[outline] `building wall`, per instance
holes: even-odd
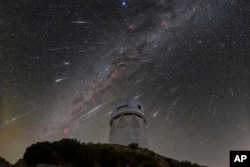
[[[134,114],[127,115],[129,114],[125,114],[116,118],[111,121],[110,137],[110,141],[108,141],[112,144],[115,144],[128,145],[132,143],[138,143],[140,147],[145,148],[147,148],[147,136],[145,124],[145,120],[141,117],[138,116]]]

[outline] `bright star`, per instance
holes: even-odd
[[[122,6],[126,7],[127,5],[126,1],[122,1]]]

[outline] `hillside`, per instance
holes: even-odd
[[[10,167],[11,165],[9,162],[4,159],[5,158],[0,157],[0,167]]]
[[[113,144],[97,144],[89,143],[87,144],[78,142],[77,140],[71,139],[62,139],[62,140],[50,143],[51,142],[41,142],[34,144],[27,148],[22,160],[20,160],[14,165],[11,167],[26,167],[35,166],[39,167],[43,166],[48,167],[54,166],[67,167],[81,167],[85,166],[92,167],[203,167],[197,164],[193,164],[188,161],[179,161],[169,158],[164,157],[149,150],[145,149],[139,148],[137,144],[133,143],[128,146],[117,145]]]

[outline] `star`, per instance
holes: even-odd
[[[127,2],[126,1],[122,1],[121,4],[123,7],[127,7]]]
[[[40,1],[33,3],[9,2],[2,6],[0,12],[0,60],[1,64],[0,95],[1,102],[0,119],[0,145],[5,147],[0,149],[0,155],[12,163],[18,160],[28,146],[39,141],[52,141],[64,138],[75,138],[82,142],[109,143],[109,136],[111,111],[119,100],[130,97],[138,99],[143,105],[147,122],[146,127],[149,140],[149,149],[160,154],[179,160],[187,160],[192,162],[209,166],[228,166],[228,150],[233,149],[237,150],[250,149],[249,104],[250,99],[249,80],[249,56],[250,51],[249,42],[249,3],[245,1],[168,1],[136,0],[106,1],[95,0],[91,1],[54,2]],[[200,153],[193,155],[188,152],[195,152]]]

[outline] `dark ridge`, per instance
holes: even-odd
[[[63,140],[52,142],[39,142],[28,147],[25,152],[23,158],[27,166],[35,166],[39,164],[43,164],[61,166],[82,167],[80,166],[97,167],[128,167],[126,166],[141,167],[203,167],[197,164],[194,164],[188,161],[179,161],[169,158],[167,158],[147,149],[139,148],[137,143],[132,143],[127,146],[118,145],[114,144],[105,144],[81,143],[74,139],[61,139]]]

